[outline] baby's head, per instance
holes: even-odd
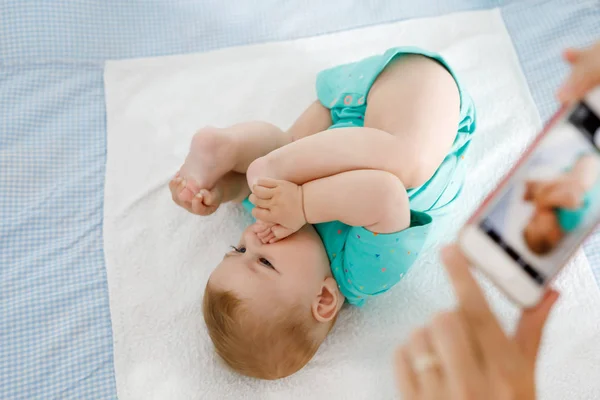
[[[563,236],[556,214],[551,208],[536,208],[536,209],[529,223],[526,225],[523,233],[524,239],[531,251],[539,255],[545,255],[554,249]]]
[[[211,275],[207,284],[203,304],[204,318],[216,351],[228,365],[241,374],[263,379],[278,379],[292,374],[300,369],[312,358],[334,324],[344,300],[331,273],[326,251],[315,229],[308,225],[284,240],[271,244],[262,244],[251,228],[245,230],[238,246],[227,254]]]

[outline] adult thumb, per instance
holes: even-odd
[[[515,334],[514,339],[525,357],[534,365],[536,359],[541,340],[543,329],[549,314],[552,308],[559,296],[559,293],[551,289],[547,291],[542,300],[535,308],[527,309],[523,311]]]

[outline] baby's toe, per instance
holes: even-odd
[[[207,206],[213,206],[218,207],[222,200],[222,192],[219,187],[216,187],[211,190],[202,189],[198,192],[203,198],[203,203]]]
[[[175,176],[174,178],[170,180],[169,185],[168,185],[170,190],[174,195],[176,191],[177,192],[178,192],[177,189],[182,179],[179,177]]]
[[[207,205],[206,200],[203,196],[203,191],[199,192],[194,198],[191,203],[192,207],[192,211],[196,214],[202,216],[207,216],[212,214],[217,210],[218,205]]]
[[[183,180],[181,183],[181,189],[178,196],[179,200],[186,202],[191,202],[196,194],[197,194],[199,189],[194,181],[189,181]]]

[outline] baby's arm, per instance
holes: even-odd
[[[362,226],[376,233],[391,233],[406,229],[410,224],[410,213],[408,197],[404,186],[397,177],[385,171],[371,170],[357,170],[342,173],[308,182],[300,186],[287,181],[268,179],[259,179],[249,200],[257,206],[253,211],[253,215],[260,220],[280,225],[283,229],[274,228],[273,232],[276,238],[280,239],[298,230],[306,223],[314,224],[337,220],[352,226]]]

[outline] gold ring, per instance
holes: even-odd
[[[412,363],[415,372],[420,373],[439,366],[440,364],[438,357],[433,354],[424,354],[414,359]]]

